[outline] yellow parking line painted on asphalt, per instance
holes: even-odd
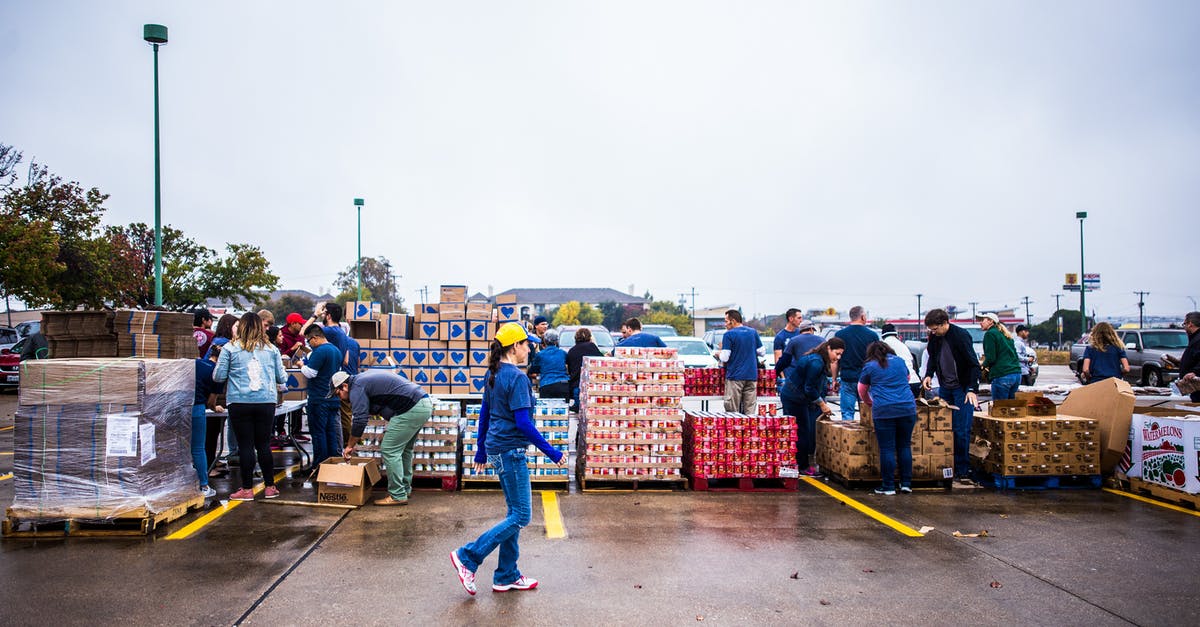
[[[207,525],[243,503],[243,501],[234,501],[230,500],[221,506],[207,513],[191,523],[166,537],[165,540],[178,540],[187,539]],[[294,465],[275,474],[275,483],[281,482],[287,474],[300,468],[300,465]],[[265,484],[259,484],[253,488],[253,492],[256,496],[265,488]]]
[[[811,477],[803,476],[801,479],[852,508],[908,537],[924,537],[923,533],[889,517],[826,485],[821,481]]]
[[[0,431],[5,431],[12,430],[14,429],[14,425],[10,425],[6,427],[0,427]]]
[[[5,456],[14,455],[14,452],[10,451],[8,452],[0,452],[0,456]]]
[[[0,475],[0,481],[8,480],[13,478],[13,473],[6,473],[8,474]]]
[[[563,523],[560,509],[558,504],[557,495],[552,491],[542,491],[541,493],[547,538],[554,539],[564,538],[567,536]]]
[[[1104,491],[1162,507],[1168,509],[1199,517],[1200,517],[1200,512],[1191,510],[1178,506],[1124,491],[1108,488],[1103,488]]]

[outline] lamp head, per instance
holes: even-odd
[[[1076,218],[1079,219],[1083,219],[1087,218],[1087,212],[1085,211],[1081,211],[1076,213]]]
[[[360,198],[355,198],[353,202],[354,206],[360,206],[360,207],[364,205],[364,199]]]
[[[145,24],[143,30],[143,37],[146,42],[157,45],[160,44],[166,44],[168,41],[168,30],[166,26],[155,24]]]

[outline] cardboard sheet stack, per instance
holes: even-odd
[[[993,401],[988,414],[976,413],[973,423],[972,461],[986,472],[1000,477],[1100,475],[1099,423],[1096,419],[1058,414],[1058,407],[1038,393],[1018,393],[1016,400]]]
[[[863,415],[863,421],[818,420],[816,434],[816,461],[822,470],[835,474],[848,481],[875,481],[880,479],[879,452],[869,406],[860,403],[860,411]],[[917,418],[912,437],[913,477],[916,482],[953,478],[953,452],[952,407],[939,399],[932,401],[917,399]]]
[[[532,413],[533,423],[544,439],[557,450],[567,452],[569,447],[569,415],[567,403],[556,399],[538,399]],[[463,441],[463,481],[496,481],[495,470],[490,467],[480,472],[476,472],[471,465],[478,446],[480,405],[468,405],[467,410],[466,428]],[[569,481],[569,468],[560,467],[531,445],[527,451],[530,479],[534,481]]]
[[[581,385],[581,423],[585,425],[586,454],[584,461],[584,479],[617,480],[680,480],[682,475],[684,368],[673,348],[625,348],[617,347],[615,357],[585,357]]]
[[[458,402],[435,401],[433,412],[417,436],[413,451],[413,462],[414,476],[425,477],[452,477],[457,475],[459,422],[461,410]],[[380,469],[385,472],[390,471],[382,459],[382,441],[387,429],[388,421],[372,417],[363,433],[357,452],[358,457],[376,458],[380,460]]]
[[[119,310],[114,312],[108,311],[43,312],[42,331],[48,342],[52,358],[97,357],[147,357],[173,359],[178,358],[194,359],[197,355],[196,343],[192,336],[192,315],[187,313],[153,311]]]
[[[11,513],[18,518],[48,521],[71,519],[96,520],[144,516],[174,507],[198,497],[198,486],[190,455],[191,420],[190,412],[194,391],[194,362],[190,360],[130,359],[51,359],[23,362],[14,433],[14,498]]]
[[[486,302],[467,302],[467,286],[445,285],[440,288],[440,302],[416,304],[414,314],[381,314],[379,302],[348,302],[346,308],[351,334],[361,344],[360,360],[362,367],[391,369],[419,384],[432,394],[457,394],[482,393],[489,343],[494,338],[496,326],[492,322],[492,307]]]
[[[683,446],[686,472],[693,478],[777,478],[781,476],[780,469],[792,469],[792,476],[796,476],[796,419],[791,416],[753,416],[729,412],[688,412],[685,417],[683,433]]]

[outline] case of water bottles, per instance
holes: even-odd
[[[461,416],[460,403],[453,401],[435,401],[432,414],[417,435],[414,447],[414,477],[439,477],[456,476],[458,468],[458,441]],[[386,465],[382,460],[382,442],[388,426],[388,421],[372,417],[368,422],[357,448],[359,456],[380,458],[383,469],[387,470]]]

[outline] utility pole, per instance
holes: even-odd
[[[1139,307],[1139,329],[1144,327],[1144,296],[1151,294],[1146,291],[1136,291],[1132,293],[1139,295],[1138,309]]]
[[[1088,214],[1084,211],[1076,212],[1076,217],[1079,221],[1080,227],[1080,303],[1081,325],[1081,334],[1086,334],[1088,330],[1086,311],[1085,305],[1086,301],[1087,282],[1084,263],[1084,222]]]
[[[1030,315],[1029,306],[1033,301],[1030,300],[1028,296],[1024,296],[1021,302],[1025,305],[1026,311],[1026,315],[1025,322],[1026,326],[1031,326],[1031,319]]]
[[[1060,300],[1063,294],[1055,294],[1051,296],[1055,299],[1056,303],[1055,308],[1055,313],[1061,310],[1060,304]]]
[[[416,290],[421,296],[421,304],[425,304],[428,290],[428,286],[424,286],[420,289]]]
[[[920,320],[922,313],[921,304],[921,300],[924,294],[919,293],[916,294],[917,302],[917,313],[916,318]]]
[[[976,308],[979,303],[976,301],[970,301],[969,304],[971,306],[972,314],[972,318],[973,320],[976,316]]]

